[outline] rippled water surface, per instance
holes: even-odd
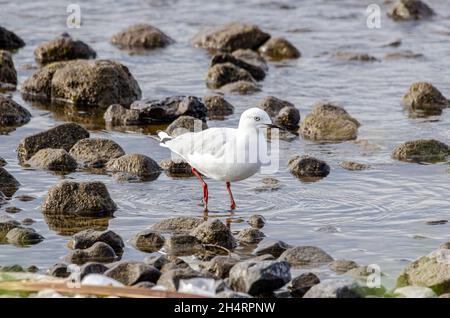
[[[295,103],[304,118],[316,101],[323,99],[338,102],[362,123],[358,136],[362,143],[319,144],[301,139],[280,143],[281,158],[279,171],[268,176],[279,179],[281,186],[277,191],[257,191],[265,175],[257,175],[233,186],[238,206],[235,217],[245,219],[256,213],[263,214],[269,223],[263,230],[270,239],[281,239],[294,245],[313,245],[321,247],[334,257],[354,260],[361,264],[379,264],[385,274],[384,283],[391,286],[397,274],[407,262],[432,250],[450,238],[449,225],[426,225],[427,220],[448,219],[450,214],[447,164],[424,165],[396,162],[389,157],[396,144],[412,139],[433,137],[449,144],[450,111],[446,111],[439,117],[413,120],[401,107],[400,100],[410,84],[416,81],[429,81],[450,97],[450,2],[443,0],[428,1],[438,14],[432,21],[395,23],[384,15],[388,7],[383,1],[342,0],[338,1],[315,0],[293,1],[132,1],[102,1],[78,1],[82,11],[82,28],[68,30],[65,25],[67,3],[58,1],[0,1],[0,17],[1,25],[19,34],[28,44],[13,56],[21,84],[34,70],[33,51],[37,45],[67,31],[73,36],[90,44],[98,53],[98,58],[116,59],[127,65],[140,84],[144,97],[158,98],[178,94],[202,96],[210,93],[203,82],[210,58],[205,51],[189,46],[189,39],[203,28],[235,20],[255,23],[271,34],[286,37],[302,51],[302,58],[293,61],[272,63],[260,93],[250,96],[225,96],[236,108],[235,114],[223,121],[208,121],[209,126],[235,126],[243,110],[256,105],[265,95],[273,95]],[[170,157],[169,152],[143,133],[110,131],[88,116],[68,111],[53,110],[47,106],[36,107],[22,100],[19,92],[14,92],[14,99],[29,109],[33,116],[31,122],[6,135],[0,135],[0,155],[8,161],[7,169],[23,184],[16,195],[27,194],[38,198],[30,203],[13,199],[10,204],[22,208],[21,212],[10,216],[20,220],[28,217],[37,220],[33,227],[46,238],[42,243],[26,249],[4,244],[0,248],[0,264],[36,265],[42,269],[62,259],[66,253],[67,230],[44,218],[39,208],[48,189],[62,178],[46,171],[24,169],[18,164],[15,149],[21,138],[67,120],[78,120],[91,130],[91,136],[114,139],[129,153],[144,153],[158,161]],[[162,218],[185,215],[202,216],[202,209],[199,205],[201,190],[196,179],[174,179],[163,174],[154,182],[118,184],[109,176],[76,171],[65,178],[79,180],[99,180],[105,182],[119,209],[108,226],[128,240],[136,233]],[[143,55],[129,55],[108,43],[109,36],[136,22],[145,22],[157,26],[176,40],[177,44]],[[304,153],[326,160],[332,168],[329,176],[317,183],[301,183],[286,170],[286,162],[291,156]],[[224,184],[209,181],[212,213],[224,213],[229,201]],[[374,63],[352,63],[335,61],[330,55],[339,50],[369,53],[381,60]],[[374,1],[382,7],[381,29],[367,29],[365,8]],[[370,164],[372,169],[364,171],[346,171],[338,165],[345,159]],[[423,54],[423,58],[390,60],[384,58],[385,54],[406,50]],[[141,259],[145,256],[127,244],[124,259]],[[402,45],[396,49],[384,45],[397,39],[402,39]],[[232,230],[239,230],[244,224],[232,223]],[[317,230],[327,226],[335,227],[335,231]],[[0,215],[7,215],[2,206]]]

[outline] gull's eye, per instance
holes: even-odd
[[[257,116],[257,117],[254,118],[255,121],[260,121],[261,118]]]

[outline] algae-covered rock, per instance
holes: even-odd
[[[289,41],[282,37],[272,37],[259,48],[259,52],[263,55],[269,58],[274,60],[293,59],[299,58],[301,55],[300,51]]]
[[[405,94],[402,99],[404,106],[408,108],[409,111],[416,113],[427,115],[439,115],[442,111],[444,109],[450,106],[450,100],[443,96],[441,92],[435,87],[431,84],[426,82],[419,82],[412,84],[408,90]]]
[[[409,141],[397,146],[393,151],[392,156],[395,159],[403,161],[422,162],[435,162],[444,161],[446,157],[450,155],[450,150],[449,146],[439,141],[432,139],[422,139],[418,140]]]
[[[46,148],[40,150],[35,154],[27,161],[27,165],[37,168],[45,169],[53,171],[67,171],[65,172],[75,171],[77,168],[77,164],[76,160],[63,149],[56,149]]]
[[[396,21],[416,20],[420,20],[425,19],[432,17],[435,13],[427,4],[419,0],[398,0],[388,13],[387,13],[389,17]]]
[[[88,138],[78,141],[70,150],[70,154],[79,162],[84,166],[89,167],[100,168],[104,166],[107,162],[111,160],[125,155],[125,153],[121,146],[112,140],[107,139],[93,138]]]
[[[157,163],[151,158],[147,156],[140,154],[128,154],[115,159],[110,160],[106,165],[106,170],[117,173],[126,173],[137,177],[141,181],[151,181],[157,179],[161,171],[161,169]]]

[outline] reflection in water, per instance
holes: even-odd
[[[50,229],[56,232],[60,235],[66,236],[70,236],[87,229],[91,229],[99,231],[103,231],[107,229],[109,225],[109,221],[112,217],[99,218],[85,217],[75,215],[67,216],[69,215],[43,213],[45,221]]]

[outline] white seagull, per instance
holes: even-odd
[[[258,172],[262,164],[267,162],[267,142],[262,128],[280,128],[273,124],[268,114],[260,108],[250,108],[242,113],[239,123],[238,128],[211,128],[197,132],[189,132],[173,138],[166,133],[159,130],[160,145],[169,149],[190,164],[193,173],[201,182],[203,189],[203,200],[205,211],[207,211],[208,199],[208,187],[201,175],[220,181],[225,181],[230,198],[230,207],[233,211],[236,207],[229,183],[248,178]]]

